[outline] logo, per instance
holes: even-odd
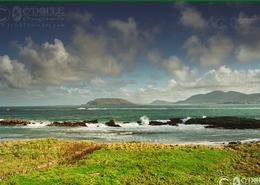
[[[3,24],[7,22],[9,18],[10,14],[9,10],[5,7],[1,6],[0,7],[0,24]]]
[[[21,20],[22,16],[22,11],[20,7],[19,6],[15,6],[12,10],[12,17],[13,21],[18,22]]]
[[[230,182],[230,181],[229,177],[221,177],[220,179],[219,177],[218,184],[219,185],[223,185],[228,184],[224,182]]]
[[[234,177],[233,181],[233,185],[241,185],[241,182],[239,177],[237,176],[235,177]]]

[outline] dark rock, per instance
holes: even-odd
[[[259,129],[260,127],[260,120],[258,120],[250,118],[230,117],[208,117],[206,118],[193,118],[186,121],[185,124],[195,124],[206,125],[205,128],[215,128],[234,129]]]
[[[161,121],[157,121],[151,120],[149,123],[149,125],[155,126],[168,125],[174,126],[178,126],[178,123],[182,123],[182,120],[179,118],[171,118],[170,120],[165,122]]]
[[[1,120],[0,123],[0,125],[9,126],[25,126],[31,123],[29,121],[21,120]]]
[[[237,145],[242,143],[239,141],[232,141],[227,144],[232,145]]]
[[[120,125],[116,124],[115,120],[113,120],[115,119],[111,120],[105,123],[105,125],[112,127],[120,127]]]
[[[170,118],[170,121],[166,122],[170,125],[177,125],[178,123],[182,123],[182,121],[183,123],[182,118]]]
[[[92,120],[85,120],[82,122],[87,123],[91,123],[95,124],[98,123],[98,120],[96,119]]]
[[[156,126],[167,125],[167,122],[157,121],[151,120],[149,123],[149,125]]]
[[[53,123],[46,125],[49,126],[56,126],[71,127],[86,127],[86,124],[83,122],[71,122],[67,121],[69,122],[51,122]]]
[[[140,124],[143,122],[140,120],[138,120],[137,123]]]

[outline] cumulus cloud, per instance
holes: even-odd
[[[237,19],[237,29],[240,34],[241,37],[240,42],[236,50],[236,56],[238,60],[242,62],[246,62],[255,60],[260,59],[260,53],[259,55],[260,47],[260,38],[259,34],[260,30],[260,15],[256,15],[248,16],[242,12],[241,11]]]
[[[245,88],[249,86],[253,86],[257,85],[260,81],[260,70],[258,69],[244,70],[233,70],[225,66],[221,66],[221,67],[217,69],[211,70],[205,74],[202,78],[198,79],[196,86],[201,87],[225,87],[231,89],[237,87],[241,88],[241,89]],[[246,90],[250,90],[248,89],[243,89]],[[254,86],[253,89],[255,89]]]
[[[246,35],[256,35],[259,30],[260,19],[260,15],[255,15],[249,16],[242,12],[241,11],[237,19],[237,28],[240,33]]]
[[[66,20],[71,22],[75,24],[87,25],[93,18],[93,14],[89,13],[91,12],[86,11],[84,12],[69,12],[65,14],[66,16]]]
[[[190,74],[190,70],[188,66],[184,65],[184,63],[176,56],[170,56],[170,57],[162,62],[162,66],[171,74],[177,77],[178,79],[183,81],[187,79],[189,74]]]
[[[91,30],[85,28],[85,27],[77,25],[72,35],[72,43],[65,45],[61,39],[55,39],[50,42],[46,42],[39,44],[34,42],[32,38],[27,38],[25,44],[16,43],[16,46],[19,50],[19,54],[17,60],[12,61],[12,65],[14,69],[22,74],[27,73],[29,77],[24,78],[30,83],[25,83],[15,84],[11,78],[15,78],[14,75],[10,75],[11,71],[6,72],[0,76],[7,82],[10,87],[26,87],[29,85],[41,86],[56,85],[61,85],[85,80],[89,81],[96,78],[98,76],[102,78],[107,76],[112,77],[118,76],[132,64],[133,64],[142,51],[142,49],[146,41],[146,32],[139,29],[135,20],[131,17],[126,20],[110,20],[103,24],[96,26],[92,26]],[[91,14],[86,13],[88,18],[84,17],[86,22],[91,18]],[[78,17],[81,15],[74,14],[69,16],[72,18]],[[7,65],[5,61],[1,66]],[[9,76],[7,78],[7,72]]]
[[[128,21],[116,20],[111,20],[107,23],[109,28],[111,28],[114,33],[113,37],[110,37],[109,43],[111,48],[113,49],[113,52],[117,53],[117,55],[119,59],[128,63],[133,63],[135,60],[138,53],[143,50],[144,43],[147,36],[145,31],[141,32],[140,30],[139,32],[138,26],[135,20],[131,17],[130,17],[126,20]]]
[[[94,88],[100,88],[105,87],[106,83],[107,82],[100,78],[95,78],[91,80],[90,83]]]
[[[232,69],[226,66],[220,66],[220,67],[209,71],[200,77],[195,78],[187,81],[182,81],[173,79],[169,80],[167,84],[163,85],[153,86],[155,85],[147,85],[136,90],[131,92],[128,91],[128,96],[135,100],[145,103],[150,102],[156,99],[161,99],[174,102],[185,99],[195,94],[201,93],[205,93],[216,90],[229,91],[237,91],[245,93],[255,93],[260,91],[260,86],[258,85],[260,82],[260,69],[236,70],[237,69],[232,70]]]
[[[184,45],[184,49],[185,47],[187,51],[187,53],[191,58],[195,58],[199,61],[202,66],[207,67],[212,66],[216,66],[220,65],[224,63],[226,58],[231,52],[233,49],[233,43],[231,39],[223,35],[217,34],[209,38],[206,44],[202,43],[198,37],[196,36],[192,36],[188,38]]]
[[[28,38],[25,46],[20,46],[20,54],[21,60],[25,61],[28,65],[30,69],[31,74],[33,78],[34,83],[39,84],[47,84],[56,85],[70,80],[74,80],[74,76],[71,73],[69,61],[69,54],[66,50],[62,41],[58,39],[54,39],[53,43],[46,42],[40,45],[36,44],[31,38]]]
[[[208,23],[207,22],[203,17],[199,11],[193,8],[184,6],[185,7],[182,11],[181,14],[180,21],[184,26],[189,27],[196,30],[202,30],[207,28],[208,27]]]
[[[18,62],[18,61],[10,59],[8,55],[3,55],[5,56],[0,56],[0,79],[4,80],[8,85],[14,88],[21,88],[29,86],[32,81],[32,78],[30,74],[26,68],[24,64]]]
[[[91,77],[96,74],[97,75],[110,75],[114,76],[119,74],[123,71],[120,61],[116,57],[118,56],[110,53],[108,48],[109,46],[108,38],[102,34],[96,33],[94,34],[86,32],[82,27],[77,27],[74,33],[73,38],[73,42],[74,50],[72,55],[74,56],[75,66],[77,71],[80,76],[83,76],[83,78],[87,78]]]
[[[260,41],[259,44],[255,46],[245,45],[241,45],[237,48],[236,52],[236,56],[238,60],[242,62],[246,62],[254,60],[260,59]]]

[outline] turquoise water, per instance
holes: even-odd
[[[187,106],[177,105],[175,106],[142,106],[131,108],[96,108],[82,109],[78,106],[35,107],[0,107],[0,119],[24,119],[33,121],[35,123],[27,126],[0,126],[0,139],[21,139],[34,138],[51,137],[75,139],[89,139],[104,142],[140,141],[163,143],[196,143],[221,142],[237,140],[248,140],[260,138],[260,130],[249,129],[243,130],[207,129],[200,125],[181,125],[177,127],[171,126],[160,126],[138,125],[137,120],[144,116],[151,120],[167,120],[174,117],[186,118],[189,117],[201,117],[205,116],[209,117],[222,116],[234,116],[255,118],[260,119],[260,105],[197,105]],[[92,119],[98,119],[100,123],[96,125],[87,125],[88,127],[71,128],[57,127],[49,127],[45,126],[51,121],[80,120],[89,120]],[[103,123],[113,118],[123,127],[117,128],[106,127]],[[122,122],[129,122],[127,124]]]
[[[236,116],[243,117],[260,118],[260,105],[207,105],[202,106],[196,105],[189,106],[179,105],[177,106],[143,106],[132,108],[93,108],[85,109],[81,110],[78,106],[36,107],[0,107],[0,119],[10,118],[13,119],[41,120],[61,121],[66,120],[82,120],[97,119],[101,121],[105,121],[109,120],[113,118],[119,121],[137,121],[141,116],[145,115],[154,120],[165,120],[174,117],[186,118],[187,117],[199,117],[206,116],[210,117],[223,116]]]

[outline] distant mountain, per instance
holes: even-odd
[[[252,94],[244,94],[239,92],[231,91],[227,92],[219,91],[215,91],[205,94],[200,94],[192,96],[186,100],[177,102],[177,104],[260,104],[260,93]]]
[[[98,106],[96,107],[105,106],[109,107],[112,106],[131,106],[135,105],[135,104],[127,100],[119,98],[97,98],[97,99],[90,101],[85,105],[88,106],[95,106],[93,107]]]
[[[170,102],[162,100],[156,100],[152,102],[151,101],[150,105],[170,105],[174,103],[172,102]]]

